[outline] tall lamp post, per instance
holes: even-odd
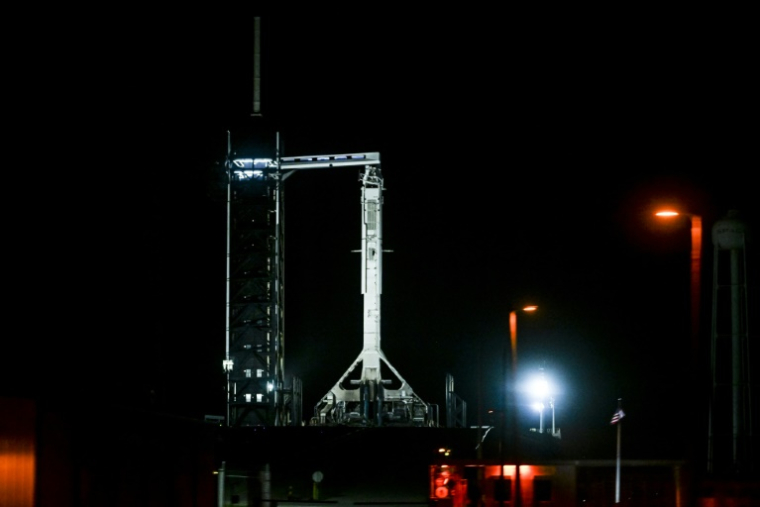
[[[700,285],[702,238],[702,218],[698,215],[687,213],[683,213],[673,210],[661,210],[654,214],[659,217],[668,218],[680,216],[685,216],[689,217],[691,225],[691,244],[690,261],[691,271],[690,286],[691,304],[690,308],[691,316],[691,330],[692,346],[696,347],[698,343],[699,317],[700,293],[701,292]],[[693,364],[692,367],[697,366]]]
[[[544,403],[539,401],[539,402],[534,402],[533,407],[539,414],[539,427],[538,431],[539,433],[543,433],[544,432],[543,427],[543,411],[545,407]]]
[[[510,339],[511,361],[510,378],[507,380],[507,362],[506,353],[504,358],[505,386],[509,385],[511,387],[505,389],[505,409],[511,402],[512,408],[511,412],[512,428],[512,447],[515,458],[515,498],[513,504],[518,507],[522,505],[521,498],[520,475],[520,467],[518,425],[516,395],[517,349],[517,311],[513,310],[509,315]],[[529,305],[522,308],[523,312],[533,312],[537,310],[539,306]],[[501,471],[502,484],[504,484],[504,460],[502,454]]]
[[[690,252],[690,346],[690,375],[692,384],[698,386],[699,382],[698,374],[699,370],[699,330],[701,291],[700,287],[702,250],[702,217],[691,213],[684,213],[671,209],[664,209],[654,213],[658,217],[667,219],[684,216],[689,218],[691,227]],[[693,400],[689,404],[694,410],[698,405],[697,401],[698,389],[692,389]],[[689,446],[692,450],[695,446]]]

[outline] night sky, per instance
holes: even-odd
[[[682,25],[563,25],[559,20],[513,25],[482,16],[332,20],[263,18],[262,118],[251,118],[252,13],[194,13],[136,24],[110,45],[106,58],[80,52],[66,76],[63,119],[39,133],[63,142],[62,167],[76,174],[64,187],[46,186],[60,206],[37,226],[45,247],[35,248],[41,281],[23,297],[38,309],[28,320],[34,337],[23,341],[23,355],[43,371],[33,375],[21,364],[8,392],[86,403],[90,400],[150,406],[192,417],[224,413],[225,207],[221,173],[228,129],[239,151],[269,157],[279,131],[285,156],[380,152],[385,183],[384,258],[381,348],[421,398],[444,409],[445,374],[453,374],[457,393],[467,402],[469,425],[500,403],[509,311],[528,301],[540,305],[539,313],[518,318],[519,378],[523,380],[542,366],[557,385],[556,422],[566,440],[615,443],[609,420],[622,397],[631,441],[678,426],[692,386],[686,381],[689,351],[689,224],[686,218],[666,226],[651,216],[657,202],[670,201],[704,218],[703,309],[709,309],[712,251],[709,228],[730,209],[740,209],[750,224],[758,220],[756,133],[749,122],[757,117],[757,81],[750,71],[741,31],[705,32]],[[305,418],[362,350],[360,279],[360,212],[357,168],[299,172],[286,182],[286,376],[303,379]],[[539,423],[526,398],[521,398],[526,426]],[[702,320],[704,337],[709,330],[708,312]]]

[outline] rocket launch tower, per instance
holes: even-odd
[[[228,327],[224,368],[228,378],[228,422],[229,426],[282,425],[297,425],[300,420],[301,387],[299,379],[293,379],[292,389],[285,386],[284,372],[283,293],[282,275],[283,253],[283,182],[296,171],[351,166],[360,166],[362,227],[361,236],[361,288],[363,296],[363,347],[358,357],[336,384],[316,406],[311,425],[404,426],[436,426],[435,406],[423,402],[385,357],[380,345],[382,277],[382,200],[383,184],[379,152],[334,155],[279,157],[272,159],[229,158],[228,223]],[[251,278],[253,260],[259,259],[261,280]],[[259,236],[247,231],[257,224],[263,224]],[[257,256],[252,248],[260,244],[263,252]],[[254,294],[255,287],[263,288]]]
[[[363,347],[361,353],[336,384],[316,406],[311,425],[343,425],[380,426],[385,425],[436,426],[436,406],[424,403],[388,361],[380,346],[382,275],[382,201],[383,183],[378,152],[331,155],[280,157],[279,133],[275,158],[234,158],[229,136],[227,146],[227,321],[224,369],[227,379],[227,422],[228,426],[299,425],[301,421],[302,388],[300,379],[294,377],[291,386],[285,386],[284,367],[284,181],[296,171],[351,166],[360,166],[362,218],[361,285],[364,302]],[[253,117],[261,117],[260,18],[254,17]],[[446,398],[459,403],[453,391],[453,382]]]
[[[362,229],[361,234],[361,288],[363,296],[363,347],[358,356],[335,385],[317,404],[311,423],[317,425],[398,426],[435,426],[433,407],[422,401],[385,356],[381,348],[382,232],[383,179],[379,163],[365,165],[360,177],[362,185],[361,194]]]

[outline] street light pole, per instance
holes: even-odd
[[[699,378],[700,364],[699,328],[701,295],[702,226],[702,216],[690,213],[681,213],[672,209],[656,211],[655,216],[664,218],[686,216],[690,219],[690,310],[690,361],[689,370],[690,383],[698,389],[691,389],[691,398],[689,405],[692,411],[696,411],[699,404],[699,387],[702,385]],[[709,445],[708,443],[708,469],[711,459]],[[708,423],[708,435],[711,431],[709,426],[713,423],[709,418]],[[696,433],[692,433],[692,438],[696,438]],[[693,453],[694,446],[689,446]],[[713,417],[710,412],[709,417]]]
[[[522,506],[521,495],[520,472],[520,460],[517,411],[516,392],[517,352],[517,311],[511,311],[509,315],[510,339],[512,367],[510,374],[511,384],[510,388],[506,390],[507,396],[506,402],[512,401],[512,438],[513,454],[515,457],[515,500],[513,504],[517,507]],[[537,311],[538,307],[534,305],[524,306],[522,311],[529,312]],[[502,476],[504,465],[502,461]]]
[[[547,408],[545,401],[549,402],[549,406],[552,410],[552,435],[554,432],[554,418],[553,395],[544,373],[544,367],[539,368],[540,376],[536,378],[531,387],[532,393],[537,400],[534,405],[537,412],[539,412],[539,433],[544,433],[544,409]]]
[[[552,412],[552,436],[554,437],[556,433],[555,426],[555,418],[554,399],[552,395],[549,400],[550,405]]]
[[[691,333],[694,347],[698,346],[699,313],[701,286],[700,280],[701,266],[702,234],[702,219],[700,216],[691,214],[691,250],[690,254],[691,278]]]
[[[511,311],[509,315],[511,355],[512,362],[510,387],[507,391],[507,395],[511,398],[512,404],[512,451],[515,458],[515,498],[514,505],[521,506],[520,467],[520,462],[518,450],[517,450],[519,441],[517,428],[516,391],[515,393],[516,383],[517,353],[517,315],[515,311]],[[502,471],[504,466],[502,462]]]
[[[682,213],[672,210],[664,210],[654,213],[659,217],[666,217],[687,216],[690,220],[691,229],[690,268],[690,314],[692,349],[691,353],[692,361],[691,367],[693,374],[697,369],[697,356],[696,352],[698,345],[699,323],[699,310],[701,294],[701,278],[702,224],[702,217],[698,215],[687,213]]]
[[[539,433],[543,435],[544,430],[543,415],[544,407],[543,402],[540,406],[539,415]]]

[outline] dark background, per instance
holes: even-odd
[[[27,110],[17,121],[20,184],[10,216],[20,262],[9,262],[9,278],[23,280],[15,294],[7,359],[5,392],[65,404],[113,403],[152,408],[194,417],[224,413],[225,207],[221,173],[229,130],[235,149],[270,158],[278,132],[286,156],[380,151],[385,179],[384,247],[395,251],[384,256],[382,347],[389,360],[423,399],[444,408],[445,373],[454,375],[457,393],[467,401],[469,425],[501,402],[502,357],[508,340],[508,312],[525,301],[540,304],[539,313],[519,320],[520,380],[543,367],[556,384],[556,421],[565,441],[615,448],[610,418],[622,397],[630,441],[668,444],[683,426],[699,425],[707,409],[693,406],[702,388],[689,381],[689,220],[664,224],[651,217],[655,205],[666,200],[704,218],[702,365],[706,363],[712,253],[709,228],[730,209],[740,209],[750,224],[757,223],[756,86],[745,30],[729,21],[669,15],[567,19],[559,11],[531,17],[475,15],[262,18],[262,117],[251,117],[253,12],[214,11],[123,13],[85,31],[73,30],[23,65],[18,82]],[[349,168],[298,173],[286,182],[286,375],[303,379],[305,417],[357,356],[362,346],[359,276],[360,219],[358,170]],[[525,427],[539,422],[521,396]]]

